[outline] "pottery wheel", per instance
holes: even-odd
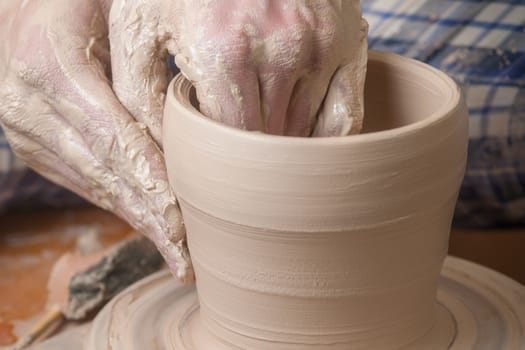
[[[473,350],[512,350],[525,349],[525,287],[507,277],[487,268],[456,258],[448,257],[445,261],[438,290],[438,315],[435,326],[429,333],[403,350],[430,349]],[[121,350],[165,349],[182,350],[224,350],[231,349],[218,342],[199,325],[199,311],[196,289],[192,286],[184,286],[174,280],[169,271],[161,271],[133,285],[119,295],[99,313],[86,340],[85,350],[100,350],[104,349]]]

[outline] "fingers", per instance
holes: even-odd
[[[92,182],[86,182],[86,177],[65,163],[62,158],[46,145],[36,142],[34,138],[8,128],[3,128],[10,144],[20,158],[31,164],[32,168],[50,180],[63,186],[105,209],[113,211],[122,218],[129,220],[129,214],[120,210],[115,210],[114,200],[109,200],[104,190],[101,191],[99,186],[92,186]],[[149,236],[154,242],[176,277],[185,282],[190,282],[194,278],[185,238],[174,242],[163,236]],[[132,197],[140,197],[135,189],[129,187],[124,183],[119,183],[119,192],[123,195],[119,198]],[[133,226],[143,232],[151,232],[151,224],[145,222]],[[61,144],[65,147],[77,147],[77,141],[72,144]],[[117,204],[116,208],[124,208],[123,203]],[[57,116],[56,121],[61,119]],[[158,230],[153,232],[159,234]]]
[[[245,130],[257,130],[266,131],[265,121],[263,120],[259,95],[259,90],[260,86],[255,72],[247,69],[243,69],[234,71],[228,78],[223,77],[215,77],[215,74],[211,74],[204,79],[194,82],[200,106],[200,111],[205,115],[214,120],[219,121],[227,125]]]
[[[368,23],[361,17],[359,0],[341,2],[343,33],[352,35],[346,41],[346,49],[339,67],[331,79],[330,85],[319,113],[317,122],[312,136],[341,136],[359,133],[362,129],[364,112],[364,87],[366,74],[367,56],[368,47],[367,42]]]
[[[303,77],[296,82],[287,112],[287,125],[285,135],[290,136],[308,137],[312,134],[317,118],[318,112],[321,106],[329,84],[329,80],[325,78],[324,79],[320,73],[307,75]]]
[[[361,22],[358,0],[341,3],[315,2],[309,5],[292,3],[267,9],[262,4],[261,11],[277,11],[279,19],[274,22],[262,21],[247,11],[240,9],[227,18],[222,18],[225,11],[235,8],[234,3],[211,2],[204,5],[197,1],[170,1],[114,0],[110,16],[110,37],[113,74],[113,88],[121,102],[134,117],[145,125],[157,143],[161,145],[161,117],[166,88],[171,78],[165,57],[167,51],[173,54],[181,71],[195,86],[201,110],[208,117],[231,126],[247,130],[259,130],[267,133],[306,136],[313,136],[343,135],[359,132],[363,119],[362,95],[366,54],[366,28]],[[355,44],[363,40],[364,45]],[[318,122],[314,125],[318,111]]]
[[[23,134],[12,130],[7,127],[3,127],[5,135],[11,146],[19,158],[30,164],[33,169],[47,178],[52,181],[59,184],[98,205],[103,208],[105,204],[97,199],[95,191],[91,191],[84,178],[72,169],[59,158],[55,153]]]
[[[171,54],[175,56],[176,62],[182,73],[195,87],[200,110],[203,114],[212,119],[230,126],[246,130],[266,130],[266,125],[263,119],[262,108],[260,101],[261,86],[258,80],[257,66],[253,65],[249,38],[242,33],[221,32],[213,29],[214,23],[205,23],[199,24],[200,28],[191,25],[191,21],[187,20],[179,31],[180,40],[177,46],[168,45]],[[201,18],[205,15],[207,11],[195,11],[195,6],[183,1],[179,10],[188,17],[195,16]],[[207,21],[216,21],[216,18],[207,18]],[[221,7],[220,3],[216,3],[212,6]]]
[[[182,279],[191,279],[191,266],[185,242],[185,231],[180,210],[168,183],[167,175],[163,156],[158,147],[141,125],[133,120],[129,114],[121,107],[108,86],[102,86],[88,92],[88,96],[95,100],[100,101],[95,110],[88,108],[85,112],[95,116],[110,116],[113,122],[109,126],[109,140],[99,133],[91,136],[96,138],[91,143],[94,156],[99,159],[105,159],[104,164],[111,177],[102,176],[99,181],[103,182],[105,188],[113,188],[112,194],[117,200],[119,204],[118,210],[124,214],[129,222],[152,239],[178,277]],[[88,83],[90,78],[84,78],[79,84]],[[97,143],[106,144],[106,147],[97,147]]]
[[[119,102],[112,90],[106,75],[107,42],[98,35],[93,38],[77,28],[92,28],[88,26],[70,26],[66,23],[58,28],[49,27],[46,38],[38,42],[42,56],[38,65],[28,60],[12,67],[23,67],[23,71],[10,71],[0,90],[3,103],[0,107],[0,118],[17,149],[27,162],[47,177],[67,187],[128,221],[132,226],[152,239],[173,269],[175,274],[182,278],[191,278],[191,267],[185,243],[185,232],[179,208],[168,184],[163,155],[158,146],[149,134],[147,126],[135,120]],[[15,59],[22,59],[26,57],[22,51]]]
[[[327,136],[341,136],[359,133],[361,129],[363,117],[362,103],[356,94],[356,90],[351,88],[352,82],[352,75],[349,68],[340,68],[335,74],[333,78],[321,109],[319,113],[317,123],[312,136],[318,137]]]
[[[190,258],[185,239],[185,231],[180,210],[168,183],[164,161],[159,147],[162,147],[161,130],[162,116],[165,94],[171,75],[168,69],[166,43],[173,39],[173,34],[160,33],[161,27],[167,30],[166,26],[161,25],[162,14],[157,6],[161,1],[154,2],[114,0],[110,14],[109,29],[113,82],[113,89],[116,95],[127,111],[122,111],[116,99],[110,101],[106,99],[106,104],[101,110],[106,112],[119,111],[115,119],[115,138],[112,144],[112,168],[122,170],[119,175],[131,184],[138,184],[147,207],[157,209],[155,215],[134,213],[135,219],[159,216],[157,229],[152,233],[154,241],[176,277],[184,281],[192,281],[193,275]],[[93,91],[108,93],[107,89],[101,88]],[[139,123],[129,116],[130,113]],[[154,141],[149,137],[148,131]]]
[[[91,134],[89,130],[81,134],[77,129],[83,129],[80,117],[85,111],[64,101],[55,102],[56,109],[39,99],[30,99],[10,106],[17,106],[2,111],[2,123],[11,144],[16,153],[42,175],[84,197],[97,205],[113,212],[127,221],[135,228],[149,237],[157,246],[175,275],[182,280],[190,281],[193,277],[184,235],[185,233],[180,212],[174,198],[168,188],[156,188],[148,181],[155,181],[155,176],[162,178],[161,173],[148,178],[153,173],[144,173],[144,169],[154,168],[156,164],[148,164],[150,157],[144,157],[137,165],[132,160],[141,158],[138,150],[132,154],[126,151],[126,147],[135,148],[134,143],[139,144],[138,148],[153,151],[158,149],[152,140],[133,122],[123,129],[115,128],[113,133],[109,128],[97,135]],[[41,111],[28,123],[29,117],[26,110],[19,106]],[[153,157],[151,163],[159,160],[158,169],[163,166],[162,158]],[[95,100],[96,96],[85,93],[89,100]],[[126,116],[121,116],[117,125],[121,125]],[[90,113],[96,117],[100,117],[100,111]],[[144,175],[148,183],[141,182]],[[89,82],[89,74],[84,81]],[[105,138],[114,140],[107,142]],[[107,150],[104,145],[111,146]],[[117,109],[113,106],[112,113]],[[108,105],[113,105],[110,99]],[[74,118],[69,115],[75,113]]]
[[[364,85],[366,73],[366,62],[367,58],[366,49],[359,50],[356,60],[351,63],[341,67],[337,70],[331,80],[330,85],[319,113],[316,125],[312,136],[318,137],[327,136],[341,136],[359,133],[362,130],[364,110]]]
[[[162,115],[165,93],[171,77],[166,58],[167,52],[164,46],[160,31],[160,12],[156,6],[160,1],[155,2],[114,0],[110,14],[109,23],[109,36],[111,48],[111,58],[113,89],[121,102],[135,119],[147,126],[149,132],[158,145],[162,145],[161,133]]]
[[[108,200],[116,204],[113,210],[118,212],[136,228],[151,238],[172,267],[176,266],[176,274],[183,279],[191,268],[184,241],[185,233],[181,213],[169,185],[163,156],[159,148],[142,125],[136,122],[118,102],[111,89],[105,82],[99,80],[87,67],[78,69],[79,79],[74,84],[82,91],[81,95],[90,103],[81,104],[71,119],[77,129],[83,130],[82,136],[85,148],[90,150],[91,156],[87,159],[83,159],[76,154],[65,155],[65,159],[70,162],[73,168],[84,175],[93,176],[93,186],[106,189]],[[62,115],[69,116],[76,106],[60,100],[53,106]],[[69,91],[70,97],[74,102],[78,97],[73,90]],[[81,144],[78,139],[71,144]]]
[[[262,131],[269,134],[280,135],[285,135],[287,128],[287,113],[291,97],[294,90],[295,77],[283,74],[278,74],[274,72],[261,73],[259,77],[259,100],[262,127]]]

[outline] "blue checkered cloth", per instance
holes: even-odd
[[[369,38],[370,48],[393,52],[426,62],[450,74],[462,86],[470,112],[469,127],[469,154],[466,174],[456,209],[455,224],[478,227],[525,224],[525,1],[495,0],[488,1],[418,0],[362,0],[363,12],[370,25]]]
[[[455,222],[460,225],[482,227],[501,225],[525,224],[525,1],[495,0],[490,1],[416,0],[362,0],[363,12],[370,25],[369,43],[372,49],[389,51],[424,61],[448,73],[459,82],[465,93],[470,112],[470,137],[468,166],[456,210]],[[12,156],[4,138],[0,135],[0,209],[26,201],[56,204],[65,203],[67,196],[60,188],[40,178]]]

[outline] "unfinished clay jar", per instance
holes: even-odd
[[[189,248],[195,270],[200,309],[199,327],[223,347],[234,349],[395,349],[406,345],[425,335],[434,325],[437,313],[436,292],[438,278],[446,252],[452,215],[465,165],[467,146],[467,114],[459,89],[449,77],[427,65],[392,54],[370,52],[366,86],[365,129],[361,135],[329,138],[300,138],[273,136],[233,129],[208,119],[198,112],[191,85],[180,76],[169,87],[164,118],[164,148],[170,182],[180,202],[187,231]]]

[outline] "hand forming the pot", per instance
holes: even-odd
[[[160,142],[161,114],[166,86],[166,53],[172,53],[182,73],[195,85],[201,111],[207,116],[237,128],[262,131],[266,133],[301,136],[337,136],[360,132],[362,123],[363,107],[363,89],[367,56],[367,23],[362,19],[358,0],[262,1],[226,0],[114,0],[110,18],[110,36],[114,89],[119,98],[131,113],[148,126],[156,140]]]
[[[176,275],[184,279],[191,279],[191,268],[183,239],[184,230],[179,209],[168,184],[163,154],[148,132],[147,125],[136,121],[120,103],[114,94],[109,80],[110,62],[107,19],[111,2],[107,0],[50,0],[46,1],[26,0],[3,2],[0,6],[0,37],[2,44],[0,48],[0,94],[2,102],[0,109],[0,122],[14,151],[32,167],[51,180],[66,187],[98,205],[115,213],[152,239]]]
[[[361,18],[358,0],[340,1],[314,0],[308,1],[176,0],[51,0],[13,0],[0,3],[0,71],[1,87],[0,122],[12,147],[19,156],[41,174],[120,216],[153,240],[176,275],[181,279],[191,280],[191,266],[184,238],[185,233],[179,208],[168,184],[161,142],[161,118],[165,93],[171,76],[166,59],[168,52],[173,54],[183,73],[195,84],[202,111],[212,118],[236,127],[278,134],[306,136],[343,135],[360,131],[362,117],[362,92],[366,61],[366,23]]]

